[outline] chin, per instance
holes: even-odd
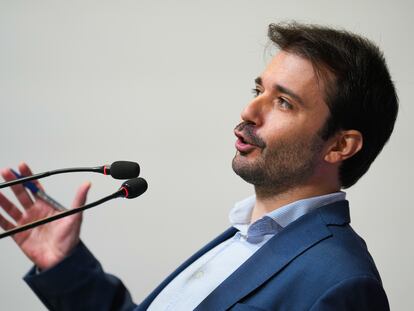
[[[251,177],[256,171],[257,164],[257,160],[252,159],[250,158],[249,160],[249,154],[245,155],[238,152],[237,152],[232,161],[232,165],[233,171],[243,179],[247,181],[248,183],[251,178]]]

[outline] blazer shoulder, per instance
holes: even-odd
[[[378,311],[389,311],[389,304],[384,289],[378,280],[368,275],[361,275],[348,278],[337,283],[324,292],[317,300],[310,309],[310,311],[338,310],[339,311],[351,310]]]
[[[379,279],[379,275],[374,261],[369,251],[365,241],[352,227],[348,222],[342,225],[330,224],[326,226],[331,233],[331,236],[315,246],[314,251],[319,252],[323,257],[323,261],[330,263],[336,263],[327,269],[337,269],[347,274],[348,278],[354,275],[371,275],[374,277]]]

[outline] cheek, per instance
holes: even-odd
[[[286,143],[293,142],[298,139],[302,140],[307,138],[314,137],[318,133],[325,123],[326,118],[329,113],[326,106],[326,109],[314,110],[287,111],[275,110],[270,113],[264,118],[264,122],[257,132],[260,137],[264,140],[266,144],[273,144],[279,141],[285,141]]]
[[[300,116],[295,116],[289,115],[289,113],[280,112],[269,116],[266,120],[265,125],[260,129],[259,134],[266,142],[276,141],[280,139],[285,139],[291,137],[296,137],[301,134],[310,129],[306,129],[304,121]]]

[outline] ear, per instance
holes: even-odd
[[[333,140],[328,149],[325,155],[324,160],[332,164],[339,163],[351,157],[361,150],[363,143],[363,139],[362,135],[359,131],[355,130],[345,130],[347,131],[342,131],[335,135]]]

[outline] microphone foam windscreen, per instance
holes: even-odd
[[[141,178],[133,178],[123,183],[123,187],[127,188],[127,198],[130,199],[138,197],[146,191],[148,187],[148,185],[145,179]]]
[[[112,163],[110,167],[110,174],[113,178],[118,179],[126,179],[135,178],[139,176],[140,170],[139,164],[135,162],[125,161],[117,161],[113,163]]]

